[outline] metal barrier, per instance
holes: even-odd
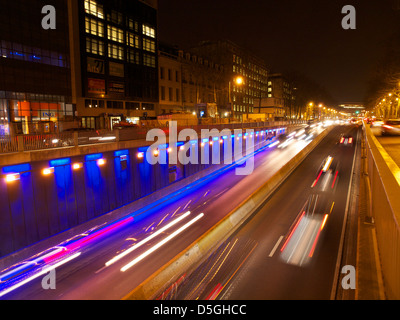
[[[2,137],[0,141],[0,153],[11,153],[18,152],[18,142],[17,137]]]
[[[373,134],[369,126],[364,125],[364,131],[368,172],[368,176],[370,184],[370,210],[376,226],[377,238],[378,245],[386,294],[388,298],[395,300],[400,299],[400,225],[400,170],[398,166],[385,150]]]

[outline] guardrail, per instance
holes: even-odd
[[[118,129],[113,131],[104,130],[85,132],[68,132],[56,134],[26,135],[21,135],[14,137],[7,137],[0,141],[0,153],[4,154],[9,153],[51,149],[67,147],[75,147],[85,145],[134,140],[145,140],[149,130],[155,128],[143,127],[135,127],[131,128]],[[178,132],[183,129],[190,128],[196,130],[199,134],[202,129],[216,129],[220,130],[225,129],[246,129],[304,124],[307,122],[295,120],[293,121],[267,122],[233,123],[223,124],[191,125],[178,127]],[[158,128],[162,130],[168,135],[169,126],[162,126]]]
[[[395,300],[400,299],[400,228],[399,224],[400,220],[400,169],[373,134],[369,126],[364,124],[364,131],[366,151],[366,156],[370,189],[369,193],[370,203],[369,202],[370,213],[375,222],[377,239],[386,294],[388,299]]]

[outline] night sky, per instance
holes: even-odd
[[[296,71],[302,73],[325,87],[338,102],[363,102],[368,76],[380,57],[389,37],[393,35],[400,23],[400,10],[392,9],[400,0],[368,0],[358,1],[316,0],[312,1],[306,0],[179,0],[159,0],[159,31],[160,41],[186,48],[203,40],[229,39],[265,59],[271,72],[283,72]],[[356,30],[344,30],[341,25],[342,19],[346,16],[340,12],[345,5],[353,5],[357,11]]]

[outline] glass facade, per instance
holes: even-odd
[[[15,134],[27,134],[51,132],[58,132],[61,122],[72,121],[74,113],[72,104],[69,45],[68,18],[68,10],[66,2],[62,0],[55,0],[51,2],[57,9],[57,30],[44,30],[41,25],[43,1],[29,1],[29,6],[25,0],[14,0],[12,1],[3,1],[0,15],[0,135]]]

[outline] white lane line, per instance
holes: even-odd
[[[273,257],[280,244],[284,238],[284,236],[281,236],[277,242],[275,246],[271,252],[269,256],[271,258]]]

